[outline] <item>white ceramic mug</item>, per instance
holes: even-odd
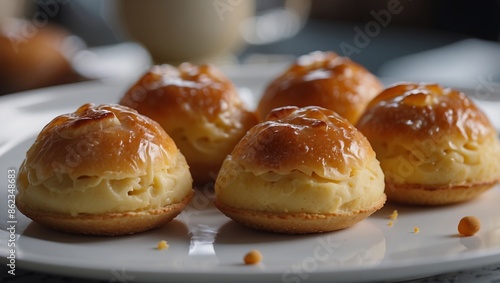
[[[268,11],[260,15],[255,15],[255,0],[129,0],[116,0],[109,5],[108,10],[112,12],[112,26],[127,37],[139,42],[147,48],[151,54],[155,63],[179,63],[185,61],[190,61],[195,63],[226,60],[242,49],[247,44],[263,44],[289,37],[298,31],[305,21],[309,12],[310,0],[283,0],[283,7]],[[291,26],[294,21],[300,23]]]

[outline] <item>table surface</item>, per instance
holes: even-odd
[[[470,270],[466,270],[418,279],[403,282],[408,283],[500,283],[500,261],[496,264],[477,269]],[[24,270],[16,269],[16,275],[7,274],[8,269],[2,265],[1,269],[0,282],[11,283],[31,283],[35,282],[66,283],[94,283],[113,282],[113,280],[94,280],[71,277],[48,274]],[[121,279],[119,282],[123,283],[128,282],[127,280]],[[133,280],[129,281],[135,283],[140,283],[139,281]]]

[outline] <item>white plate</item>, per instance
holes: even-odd
[[[398,206],[389,204],[369,218],[348,229],[331,233],[296,236],[274,234],[250,230],[234,223],[220,213],[211,203],[211,193],[207,190],[200,190],[189,207],[173,221],[159,229],[135,235],[114,238],[71,235],[46,229],[16,213],[16,267],[59,274],[94,278],[116,282],[166,282],[254,282],[259,281],[304,282],[351,282],[400,280],[477,267],[500,261],[500,187],[497,186],[477,199],[463,204],[434,208],[421,208]],[[56,115],[73,111],[85,102],[104,103],[115,103],[132,82],[127,81],[117,84],[94,82],[44,89],[0,98],[0,160],[0,200],[0,256],[4,263],[9,252],[7,225],[7,169],[16,170],[40,129]],[[233,74],[234,81],[248,95],[261,92],[264,83],[274,74],[275,69]],[[465,215],[475,215],[483,221],[481,231],[473,237],[458,237],[457,222]],[[242,263],[242,256],[251,249],[259,249],[265,258],[259,265],[247,266]],[[395,208],[399,211],[399,217],[392,227],[388,226],[388,217]],[[168,250],[156,250],[156,244],[161,240],[167,240],[170,246]],[[414,226],[420,228],[420,233],[413,233]]]

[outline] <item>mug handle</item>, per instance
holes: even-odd
[[[268,10],[247,19],[241,24],[241,34],[244,40],[248,43],[256,45],[262,45],[280,41],[284,39],[290,38],[297,34],[303,27],[307,21],[311,8],[311,0],[284,0],[284,4],[283,7],[275,8]]]

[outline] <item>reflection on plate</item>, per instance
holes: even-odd
[[[213,191],[201,187],[189,207],[173,221],[159,229],[135,235],[113,238],[72,235],[49,230],[31,221],[18,212],[15,216],[16,267],[68,275],[96,278],[109,281],[131,280],[135,282],[150,281],[193,282],[197,281],[234,282],[278,281],[283,282],[353,282],[408,279],[490,264],[500,260],[500,215],[497,210],[500,199],[500,187],[497,186],[477,199],[463,204],[432,208],[405,207],[388,204],[369,218],[348,229],[330,233],[311,235],[282,235],[250,230],[231,221],[219,212],[212,204]],[[0,98],[0,119],[9,123],[2,123],[0,134],[0,182],[4,188],[0,193],[0,199],[7,199],[7,169],[17,169],[27,150],[42,127],[57,115],[73,111],[83,103],[115,103],[131,82],[108,84],[101,82],[88,82],[79,84],[39,90]],[[232,78],[252,103],[251,93],[258,94],[271,74],[259,70],[255,72],[233,74]],[[458,221],[465,215],[474,215],[481,219],[483,229],[473,237],[457,236]],[[0,206],[0,256],[4,262],[9,253],[7,223],[8,213],[5,201]],[[265,257],[259,265],[244,266],[242,258],[250,249],[258,249]],[[394,209],[400,212],[393,226],[388,226],[389,216]],[[161,240],[167,240],[170,247],[166,250],[156,250],[156,244]],[[414,227],[419,227],[420,233],[413,233]]]

